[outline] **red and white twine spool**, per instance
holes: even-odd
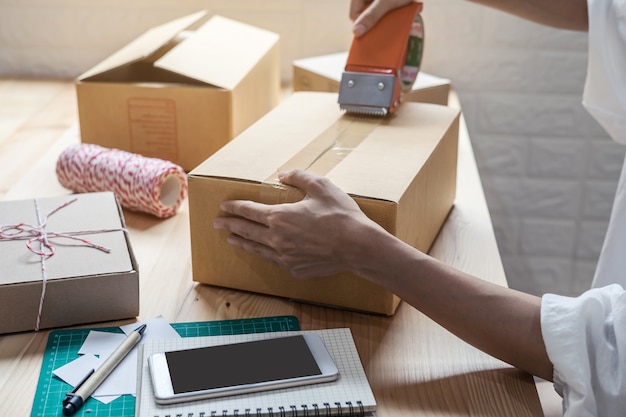
[[[76,144],[68,147],[62,152],[57,162],[56,173],[61,185],[75,192],[88,192],[111,191],[116,195],[121,205],[130,210],[141,211],[163,218],[174,216],[185,198],[187,191],[187,176],[182,168],[171,162],[155,158],[146,157],[117,149],[111,149],[91,144]]]

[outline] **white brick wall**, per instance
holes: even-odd
[[[286,79],[290,76],[292,59],[346,50],[351,38],[348,16],[348,0],[320,0],[312,3],[301,0],[135,0],[131,1],[117,0],[0,0],[0,75],[27,75],[61,77],[75,77],[151,27],[202,9],[279,33],[281,38],[282,71]]]
[[[584,110],[580,104],[586,66],[586,34],[554,30],[461,0],[425,0],[426,44],[424,70],[451,79],[460,96],[474,146],[508,279],[512,287],[537,294],[548,291],[575,295],[588,288],[600,249],[624,152],[623,148],[613,143]],[[150,27],[204,8],[225,16],[274,31],[281,35],[282,76],[286,82],[291,76],[291,63],[294,59],[347,50],[351,37],[347,13],[349,0],[185,0],[180,2],[168,0],[89,0],[0,0],[0,76],[75,77]]]

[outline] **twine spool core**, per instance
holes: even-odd
[[[161,190],[160,195],[160,200],[163,205],[167,207],[171,207],[175,205],[181,193],[181,183],[178,176],[170,175],[164,180]]]

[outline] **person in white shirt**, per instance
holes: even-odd
[[[226,201],[221,204],[222,211],[234,216],[215,218],[214,227],[230,231],[229,242],[279,265],[300,279],[349,271],[387,288],[456,335],[480,349],[534,375],[551,381],[563,399],[564,416],[626,416],[626,249],[626,167],[623,167],[609,226],[593,283],[593,288],[576,298],[547,294],[541,298],[487,282],[452,268],[400,241],[365,216],[350,197],[325,178],[298,170],[280,174],[281,182],[303,189],[306,195],[302,201],[291,204],[266,205],[250,201]],[[474,0],[479,3],[500,9],[530,20],[560,28],[589,32],[589,65],[582,103],[616,141],[626,144],[626,0]],[[414,0],[352,0],[350,10],[355,37],[365,34],[386,12]]]

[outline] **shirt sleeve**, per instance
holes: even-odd
[[[554,368],[554,382],[555,388],[563,398],[564,416],[620,416],[626,414],[626,292],[620,285],[614,284],[605,287],[593,289],[576,298],[547,294],[542,297],[541,318],[542,332],[547,351]]]

